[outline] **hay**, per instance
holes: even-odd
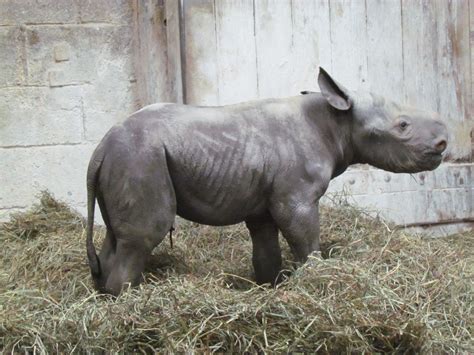
[[[51,234],[59,232],[64,233],[68,233],[77,230],[78,228],[85,227],[85,222],[83,218],[72,210],[63,202],[58,201],[47,191],[43,191],[39,197],[39,203],[35,204],[30,211],[23,213],[17,213],[12,215],[9,222],[3,224],[2,228],[3,232],[15,234],[19,238],[33,238],[43,234]]]
[[[1,253],[0,298],[0,347],[6,351],[64,352],[109,350],[150,352],[215,351],[249,352],[266,351],[295,351],[331,353],[372,352],[474,352],[473,329],[473,288],[474,236],[473,232],[436,240],[425,240],[391,228],[350,205],[322,210],[322,254],[314,256],[276,289],[256,286],[251,280],[251,245],[244,227],[213,228],[180,221],[174,237],[175,248],[171,249],[166,241],[156,250],[144,284],[123,294],[115,300],[97,294],[92,289],[85,253],[85,235],[82,218],[46,193],[31,212],[14,216],[0,228]],[[99,228],[95,240],[103,238],[104,230]],[[285,259],[289,259],[288,247],[283,242]]]

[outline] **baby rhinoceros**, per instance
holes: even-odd
[[[367,163],[390,172],[411,173],[435,169],[440,164],[447,145],[447,130],[436,114],[402,106],[372,93],[354,92],[343,87],[321,68],[317,79],[321,92],[280,99],[268,99],[217,107],[203,107],[174,104],[156,104],[145,107],[109,130],[93,153],[87,173],[88,205],[87,255],[96,289],[115,295],[119,294],[124,284],[136,285],[140,283],[147,258],[172,228],[176,215],[198,223],[220,226],[245,222],[253,243],[253,265],[257,283],[276,283],[282,264],[278,235],[280,230],[298,262],[304,262],[311,252],[319,249],[319,221],[318,204],[331,179],[343,173],[350,164]],[[98,201],[107,230],[100,254],[96,254],[92,239],[95,197]]]

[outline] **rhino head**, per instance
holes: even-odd
[[[447,146],[447,129],[444,123],[440,121],[438,114],[401,105],[373,93],[358,91],[350,91],[330,77],[324,69],[320,68],[318,83],[322,94],[332,108],[338,111],[345,112],[351,121],[350,127],[351,131],[350,135],[354,157],[354,163],[367,163],[378,168],[397,173],[414,173],[437,168],[440,164]]]

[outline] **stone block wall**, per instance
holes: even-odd
[[[122,120],[140,106],[137,91],[134,56],[136,45],[136,0],[1,0],[0,5],[0,160],[1,164],[0,207],[0,219],[5,219],[13,211],[25,209],[31,205],[38,191],[46,188],[78,209],[84,211],[86,202],[85,173],[89,158],[95,146],[103,135],[113,124]]]

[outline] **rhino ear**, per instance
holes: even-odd
[[[318,77],[318,82],[321,92],[323,96],[328,102],[331,106],[339,110],[345,111],[350,109],[352,105],[352,102],[347,93],[348,91],[343,86],[339,84],[334,80],[331,77],[321,66]]]

